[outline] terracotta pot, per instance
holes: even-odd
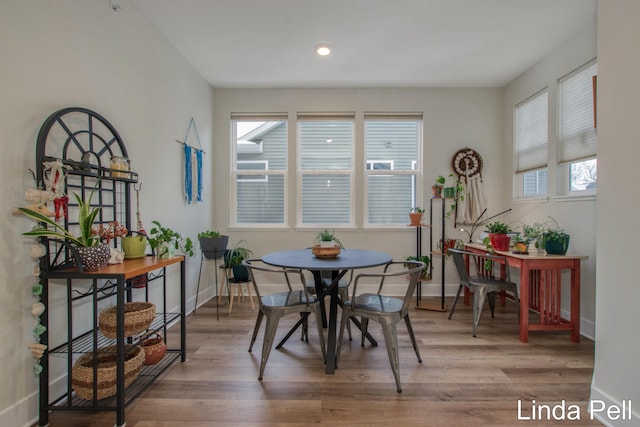
[[[489,235],[491,244],[494,250],[499,251],[509,251],[510,237],[506,234],[502,234],[490,233]]]
[[[416,226],[420,225],[422,221],[423,213],[411,212],[410,214],[409,212],[410,221],[410,225],[415,226]]]

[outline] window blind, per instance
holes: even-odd
[[[519,173],[547,167],[548,114],[548,94],[546,89],[516,106],[515,114],[516,118],[516,172]]]
[[[597,138],[594,126],[594,98],[592,77],[597,74],[597,63],[593,61],[561,79],[559,83],[560,101],[560,144],[559,163],[564,164],[595,157],[597,152]]]

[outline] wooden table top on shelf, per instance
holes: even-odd
[[[121,277],[125,280],[130,279],[160,268],[179,263],[184,261],[185,257],[181,254],[172,258],[159,258],[155,256],[148,256],[132,259],[126,259],[121,263],[108,265],[104,268],[97,271],[84,272],[80,273],[77,269],[69,269],[51,272],[49,276],[53,278],[60,276],[61,277],[71,274],[76,275],[81,275],[89,277]]]
[[[587,259],[589,256],[573,254],[569,253],[564,255],[548,254],[544,251],[540,252],[533,253],[533,252],[526,254],[516,253],[511,250],[507,251],[501,251],[495,250],[494,253],[501,255],[505,255],[513,258],[527,260],[535,259],[538,260],[561,259],[571,260],[580,259]],[[487,247],[483,244],[479,243],[465,243],[465,247],[472,249],[488,251]]]

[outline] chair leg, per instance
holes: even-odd
[[[408,313],[404,318],[405,323],[412,343],[415,352],[417,356],[419,364],[420,363],[422,363],[421,355],[420,354],[415,337],[410,320],[409,315]]]
[[[361,321],[361,347],[364,347],[364,344],[368,329],[368,323],[369,319],[362,316]]]
[[[275,336],[281,315],[277,312],[267,316],[265,332],[263,342],[261,361],[260,367],[260,371],[258,379],[260,382],[263,378],[263,375],[270,352],[273,345]]]
[[[348,300],[348,289],[346,288],[339,288],[339,293],[341,301],[341,308],[344,309],[344,305],[343,303]],[[352,339],[351,322],[347,322],[347,329],[350,342]]]
[[[229,304],[228,313],[231,314],[234,299],[234,295],[232,291],[231,290],[231,286],[236,286],[237,289],[239,289],[239,285],[235,284],[231,285],[228,286],[230,286],[229,291]]]
[[[348,311],[344,309],[342,311],[341,319],[340,328],[337,345],[336,354],[336,368],[339,362],[341,350],[342,342],[344,335],[345,323],[350,323],[350,319],[348,315]]]
[[[324,337],[324,329],[322,325],[322,316],[320,308],[319,303],[315,303],[313,307],[314,311],[315,321],[317,328],[324,363],[326,363],[327,359],[326,348]]]
[[[476,337],[477,330],[481,315],[483,306],[487,292],[487,288],[483,287],[478,287],[474,293],[473,322],[473,337]]]
[[[493,291],[487,294],[488,299],[492,318],[495,318],[495,307],[496,293],[497,292]]]
[[[453,303],[450,313],[448,317],[449,321],[451,319],[454,312],[461,292],[463,288],[463,286],[464,285],[460,284]]]
[[[382,327],[390,363],[394,375],[398,393],[402,393],[399,370],[399,361],[396,324],[391,321],[382,321]]]
[[[259,330],[264,313],[260,310],[258,313],[251,340],[248,352],[251,352],[257,336],[258,330]]]
[[[248,281],[246,285],[247,287],[247,292],[251,305],[252,310],[256,310],[255,309],[253,298],[251,291],[251,283],[249,282]]]

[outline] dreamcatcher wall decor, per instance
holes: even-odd
[[[189,205],[193,202],[202,202],[203,178],[202,167],[203,169],[203,155],[205,153],[201,145],[194,118],[192,116],[185,136],[184,141],[177,140],[175,141],[183,145],[184,153],[184,184],[183,188],[184,194],[184,199]],[[198,146],[198,148],[187,143],[190,131],[193,126],[195,136]],[[196,184],[194,187],[194,180]]]
[[[458,211],[456,217],[456,223],[473,223],[486,209],[486,197],[483,185],[482,176],[483,161],[478,152],[470,148],[464,148],[456,152],[452,159],[452,168],[454,172],[464,184],[465,191],[464,206],[458,206]]]

